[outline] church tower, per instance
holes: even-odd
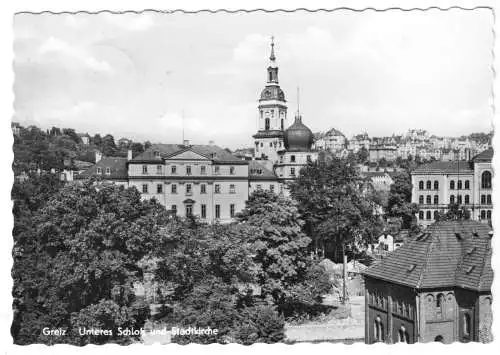
[[[287,109],[284,91],[280,88],[278,78],[278,68],[274,51],[274,38],[272,38],[270,60],[267,70],[267,81],[266,85],[262,91],[259,101],[258,110],[259,119],[258,120],[258,132],[253,136],[254,140],[255,157],[266,159],[275,163],[278,161],[278,152],[284,150],[284,132],[287,126]]]

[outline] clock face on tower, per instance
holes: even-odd
[[[271,91],[270,90],[266,90],[264,94],[267,98],[271,96]]]

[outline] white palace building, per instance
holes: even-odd
[[[284,92],[279,86],[278,69],[272,41],[270,61],[267,71],[267,83],[261,94],[258,107],[259,123],[258,132],[253,136],[254,140],[255,152],[252,160],[243,160],[214,145],[191,145],[187,140],[181,144],[154,144],[145,152],[133,158],[130,150],[127,158],[115,157],[105,157],[98,160],[95,165],[80,174],[77,178],[82,179],[92,176],[99,176],[106,180],[129,187],[135,186],[145,199],[155,198],[167,208],[180,216],[194,215],[208,222],[218,221],[223,222],[231,221],[235,214],[243,209],[250,194],[257,188],[287,194],[286,183],[298,176],[300,169],[309,162],[317,159],[317,153],[311,149],[313,142],[313,132],[303,124],[301,115],[298,110],[293,123],[288,127],[287,108]]]

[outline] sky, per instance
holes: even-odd
[[[25,125],[34,124],[46,129],[52,126],[74,128],[79,132],[113,134],[115,138],[126,137],[139,141],[181,143],[183,135],[194,144],[207,144],[211,139],[219,146],[233,148],[252,146],[252,135],[257,132],[258,98],[265,85],[270,46],[270,36],[274,36],[280,83],[287,100],[289,125],[297,108],[296,88],[300,86],[300,109],[304,123],[315,132],[335,127],[347,136],[363,132],[373,136],[400,134],[411,128],[427,129],[431,134],[451,136],[490,131],[493,127],[492,94],[493,15],[489,10],[462,11],[457,9],[449,11],[380,12],[268,13],[167,14],[154,12],[118,14],[17,14],[14,19],[15,121]]]

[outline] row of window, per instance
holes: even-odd
[[[110,167],[106,167],[105,169],[105,173],[106,175],[110,175],[111,174],[111,170]],[[102,169],[101,167],[97,167],[97,174],[102,174]]]
[[[385,342],[384,324],[380,316],[377,316],[374,320],[374,337],[373,341],[376,342]],[[397,341],[398,342],[408,343],[409,344],[411,342],[409,333],[404,325],[401,325],[397,331],[398,336]]]
[[[193,191],[193,184],[189,183],[185,183],[185,195],[192,195]],[[214,194],[218,194],[222,193],[221,186],[220,184],[214,184]],[[159,194],[163,193],[163,185],[164,184],[160,183],[156,185],[156,193]],[[178,194],[177,184],[171,184],[171,194]],[[206,184],[200,184],[200,194],[206,194],[207,192]],[[235,184],[229,184],[229,193],[232,194],[236,193],[236,188]],[[149,193],[149,184],[142,184],[142,193]]]
[[[193,210],[194,208],[193,204],[186,204],[185,207],[185,216],[189,217],[190,216],[194,216],[194,213],[195,214]],[[200,206],[199,217],[203,219],[207,218],[207,205],[205,204],[201,204]],[[215,208],[215,218],[220,220],[221,216],[221,205],[216,203]],[[230,204],[229,207],[229,212],[230,218],[234,218],[236,213],[236,205],[234,204]],[[171,209],[172,213],[177,214],[178,210],[176,205],[171,205]]]
[[[491,189],[492,185],[492,175],[490,171],[484,171],[481,176],[481,189]],[[456,183],[454,179],[449,182],[449,187],[451,190],[458,189],[466,189],[466,190],[470,189],[470,181],[468,180],[463,181],[459,179]],[[432,184],[432,180],[427,180],[424,185],[424,181],[419,181],[419,190],[424,190],[425,185],[425,189],[430,190],[432,189],[432,186],[435,190],[439,189],[439,183],[436,179]]]
[[[455,195],[451,195],[449,199],[449,203],[454,204],[455,202],[459,204],[470,204],[470,196],[467,194],[462,197],[462,195],[458,195],[457,198]],[[433,199],[432,196],[429,195],[425,197],[425,204],[429,205],[432,204],[436,205],[439,204],[439,199],[438,195],[434,195]],[[492,195],[490,194],[486,194],[488,195],[483,194],[480,198],[481,204],[492,204]],[[420,194],[419,199],[419,204],[424,204],[424,196]]]
[[[190,165],[186,165],[185,168],[185,175],[192,175],[192,166]],[[157,165],[156,168],[156,174],[161,175],[163,174],[163,165]],[[150,172],[149,171],[148,165],[143,165],[142,168],[142,173],[146,175]],[[176,165],[172,165],[171,168],[171,173],[172,175],[176,175],[178,171]],[[200,166],[200,174],[202,175],[206,175],[206,166],[201,165],[203,166]],[[220,174],[220,166],[214,166],[214,174]],[[230,175],[235,175],[236,171],[235,172],[235,167],[231,166],[229,170]]]
[[[438,218],[438,211],[430,212],[432,211],[426,211],[424,214],[424,211],[419,211],[419,220],[437,220]],[[492,212],[491,210],[481,210],[480,215],[480,219],[483,220],[491,220]]]

